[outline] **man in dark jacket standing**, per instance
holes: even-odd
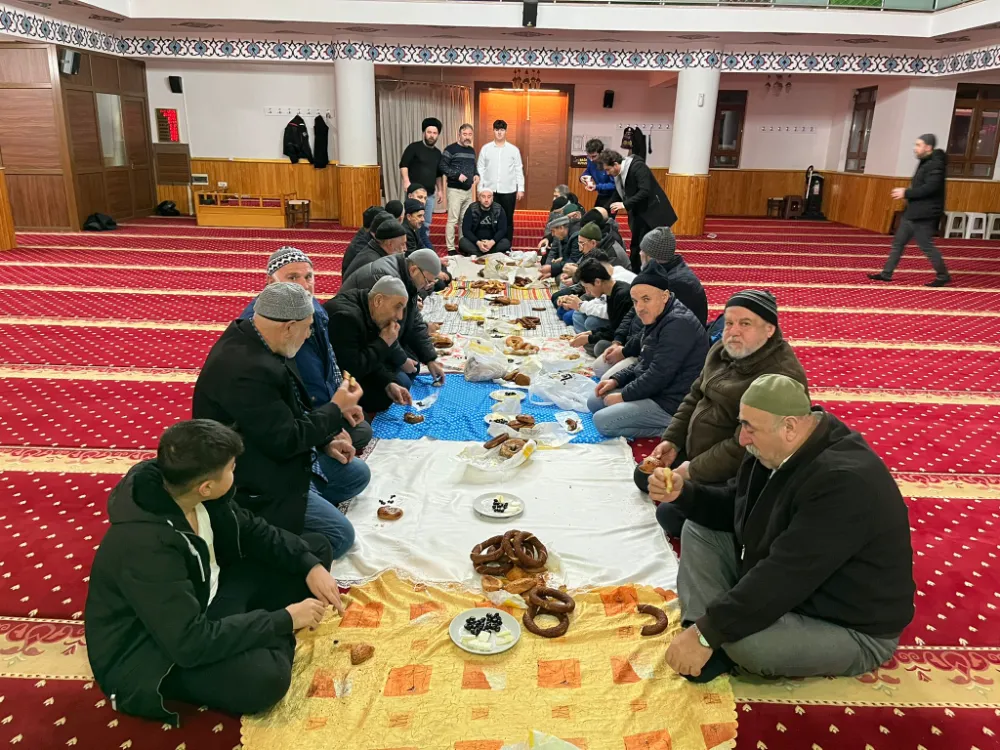
[[[392,255],[405,253],[407,246],[406,230],[400,222],[388,215],[375,223],[374,237],[352,260],[349,266],[342,266],[342,280],[346,282],[355,271],[379,259]]]
[[[314,316],[310,336],[295,356],[295,365],[307,392],[310,409],[330,402],[343,381],[343,375],[329,341],[327,313],[315,296],[315,273],[311,259],[300,250],[286,245],[273,253],[268,260],[266,271],[266,283],[290,282],[303,287],[312,296]],[[362,451],[372,439],[372,430],[368,422],[362,421],[357,425],[345,427],[357,452]],[[253,315],[256,298],[248,304],[239,317],[248,321]]]
[[[494,201],[493,191],[487,188],[479,191],[477,201],[466,211],[462,224],[461,237],[459,243],[459,251],[466,256],[476,257],[491,253],[504,253],[509,251],[511,247],[510,241],[507,237],[507,220],[503,207]]]
[[[892,474],[862,436],[820,408],[812,408],[803,384],[782,375],[763,375],[746,390],[741,399],[739,442],[748,450],[735,480],[724,486],[705,486],[673,472],[668,486],[665,469],[657,469],[650,479],[650,498],[680,507],[691,520],[684,526],[678,584],[684,630],[671,641],[665,660],[676,672],[702,683],[736,667],[766,677],[857,676],[878,667],[893,654],[903,629],[913,620],[915,585],[912,573],[912,550],[907,509]]]
[[[940,252],[933,243],[933,235],[945,208],[947,158],[944,151],[936,148],[936,135],[924,134],[915,141],[914,153],[919,163],[912,179],[910,188],[896,188],[892,190],[892,199],[905,199],[907,203],[888,258],[882,271],[877,274],[869,274],[869,279],[890,282],[909,240],[914,238],[919,248],[932,264],[936,277],[925,286],[942,287],[949,283],[951,278]]]
[[[411,197],[408,189],[411,183],[418,183],[426,189],[424,227],[429,231],[431,226],[436,205],[436,188],[443,185],[443,180],[439,180],[442,152],[436,145],[442,126],[440,120],[434,117],[424,118],[421,125],[422,139],[409,144],[402,154],[399,165],[402,179],[402,187],[407,197]]]
[[[112,491],[108,500],[109,527],[97,551],[90,574],[85,619],[88,657],[97,681],[115,710],[179,726],[179,714],[165,709],[164,700],[177,700],[236,714],[261,712],[282,699],[290,684],[296,630],[320,624],[328,605],[344,613],[336,582],[329,573],[333,550],[321,534],[295,535],[275,527],[234,503],[234,464],[244,447],[236,432],[212,420],[193,420],[172,425],[161,438],[156,459],[136,464]]]
[[[455,255],[456,243],[455,235],[457,226],[460,240],[466,212],[476,199],[479,180],[477,164],[477,155],[473,145],[474,130],[472,124],[464,123],[459,127],[458,140],[445,148],[438,169],[446,179],[446,187],[448,215],[445,234],[447,255]]]
[[[313,317],[313,299],[306,290],[296,284],[280,282],[266,286],[255,302],[253,319],[233,321],[212,348],[197,379],[193,397],[193,416],[197,419],[212,419],[233,428],[243,437],[246,453],[236,468],[237,502],[271,523],[294,533],[313,530],[326,536],[337,558],[345,554],[354,541],[354,529],[336,505],[357,495],[370,483],[370,467],[355,457],[355,449],[344,427],[359,424],[364,417],[358,403],[363,391],[356,383],[345,379],[330,402],[310,409],[309,397],[293,359],[310,336]]]
[[[622,200],[611,204],[610,210],[613,214],[621,210],[626,210],[632,235],[631,244],[632,270],[637,273],[641,270],[640,251],[642,238],[653,228],[672,226],[678,219],[665,193],[643,160],[633,156],[625,158],[615,150],[605,150],[600,157],[601,166],[614,178]]]
[[[701,368],[708,346],[707,332],[692,313],[669,292],[666,279],[662,274],[642,273],[637,276],[631,286],[631,297],[637,314],[645,326],[641,349],[637,362],[630,367],[618,372],[613,379],[600,381],[587,405],[594,414],[594,425],[601,434],[611,437],[622,436],[629,438],[657,436],[670,424],[672,415],[682,401]]]
[[[339,351],[343,362],[364,390],[360,403],[364,410],[371,412],[385,411],[393,403],[406,405],[411,403],[409,391],[396,380],[400,364],[393,351],[399,337],[409,298],[405,284],[394,276],[386,275],[378,279],[370,290],[357,289],[343,290],[327,303],[330,335],[335,350]]]
[[[396,382],[409,390],[421,364],[425,364],[436,381],[444,381],[444,369],[437,360],[437,352],[430,339],[428,330],[418,305],[421,292],[433,288],[441,271],[441,261],[432,249],[419,249],[408,256],[399,254],[383,258],[359,269],[342,283],[341,294],[356,288],[368,293],[381,277],[392,276],[402,281],[406,289],[408,300],[397,341],[392,347],[394,365],[398,370]],[[331,341],[338,356],[344,351],[338,343],[338,333],[331,329]],[[325,304],[328,313],[332,312],[331,300]]]

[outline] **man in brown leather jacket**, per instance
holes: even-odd
[[[738,439],[738,420],[741,397],[751,383],[763,374],[780,374],[788,376],[808,387],[805,371],[789,344],[783,339],[778,323],[777,301],[768,291],[742,290],[726,303],[723,338],[709,350],[704,367],[677,411],[652,456],[666,466],[673,466],[684,477],[703,484],[723,484],[735,476],[746,451]],[[665,527],[670,535],[679,536],[685,516],[672,507]]]

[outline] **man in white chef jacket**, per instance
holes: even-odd
[[[480,151],[478,159],[478,170],[480,177],[479,190],[489,189],[493,191],[495,201],[502,206],[507,218],[507,239],[514,245],[514,213],[517,202],[523,199],[525,186],[523,166],[520,150],[506,140],[507,123],[499,118],[493,124],[495,140],[484,145]]]

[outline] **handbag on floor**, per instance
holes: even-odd
[[[113,218],[105,214],[99,213],[94,213],[87,217],[82,228],[88,231],[105,231],[117,229],[117,223]]]

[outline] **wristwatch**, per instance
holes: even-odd
[[[712,648],[696,624],[691,626],[693,630],[697,633],[699,642],[700,645],[705,648]]]

